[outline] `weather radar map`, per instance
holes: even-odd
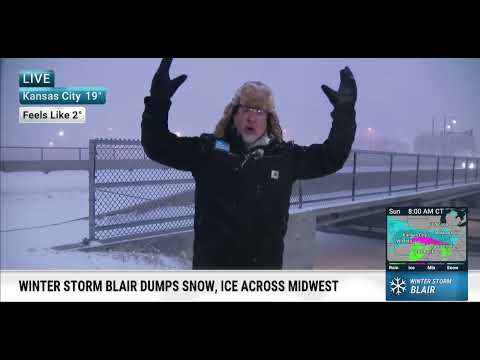
[[[467,209],[457,208],[432,209],[425,208],[410,208],[406,214],[402,211],[395,212],[391,211],[387,216],[387,260],[399,262],[449,262],[456,261],[461,262],[466,261],[467,219]]]

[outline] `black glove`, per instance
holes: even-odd
[[[350,109],[354,108],[357,98],[357,88],[355,80],[351,71],[348,67],[346,67],[340,71],[340,76],[341,80],[339,90],[335,91],[326,85],[322,85],[322,89],[335,109]]]
[[[153,78],[150,91],[151,97],[157,100],[169,100],[173,96],[176,91],[183,83],[187,79],[187,75],[181,75],[172,80],[170,79],[169,72],[170,67],[172,62],[172,58],[164,58],[161,63],[158,69]]]

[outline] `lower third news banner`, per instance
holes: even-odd
[[[141,271],[21,271],[2,270],[1,275],[1,284],[0,301],[5,302],[66,302],[70,301],[115,302],[205,301],[323,301],[360,302],[364,301],[385,302],[385,287],[386,275],[384,270],[306,271]],[[468,272],[469,301],[480,301],[480,270]],[[429,301],[436,301],[435,296]]]
[[[1,301],[37,302],[42,301],[96,301],[234,301],[377,301],[383,298],[384,271],[225,271],[62,271],[1,271]]]

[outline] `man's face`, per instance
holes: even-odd
[[[234,116],[234,124],[238,132],[241,136],[244,142],[248,144],[253,143],[266,133],[267,125],[268,113],[262,110],[251,108],[246,106],[240,105],[237,112]]]

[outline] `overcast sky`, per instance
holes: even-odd
[[[350,67],[357,81],[358,89],[357,114],[358,134],[366,133],[368,127],[374,128],[379,135],[413,143],[413,139],[418,133],[431,131],[432,117],[437,118],[437,129],[443,125],[443,115],[456,120],[458,129],[473,129],[478,141],[480,126],[480,59],[212,59],[208,58],[198,59],[174,59],[171,69],[171,77],[187,73],[188,79],[175,95],[170,115],[170,129],[188,136],[198,135],[204,132],[212,132],[236,89],[243,83],[250,80],[260,80],[273,88],[282,127],[287,130],[287,138],[306,145],[325,140],[331,125],[330,112],[332,108],[321,89],[323,83],[337,90],[339,83],[339,70],[345,66]],[[51,140],[57,146],[88,146],[88,139],[98,137],[139,139],[143,99],[148,93],[152,77],[162,59],[1,59],[1,139],[2,146],[47,146]],[[61,125],[43,124],[19,124],[18,72],[26,69],[51,69],[55,71],[55,86],[99,86],[107,88],[107,103],[103,105],[87,105],[86,123]],[[64,131],[64,137],[57,136],[60,130]]]

